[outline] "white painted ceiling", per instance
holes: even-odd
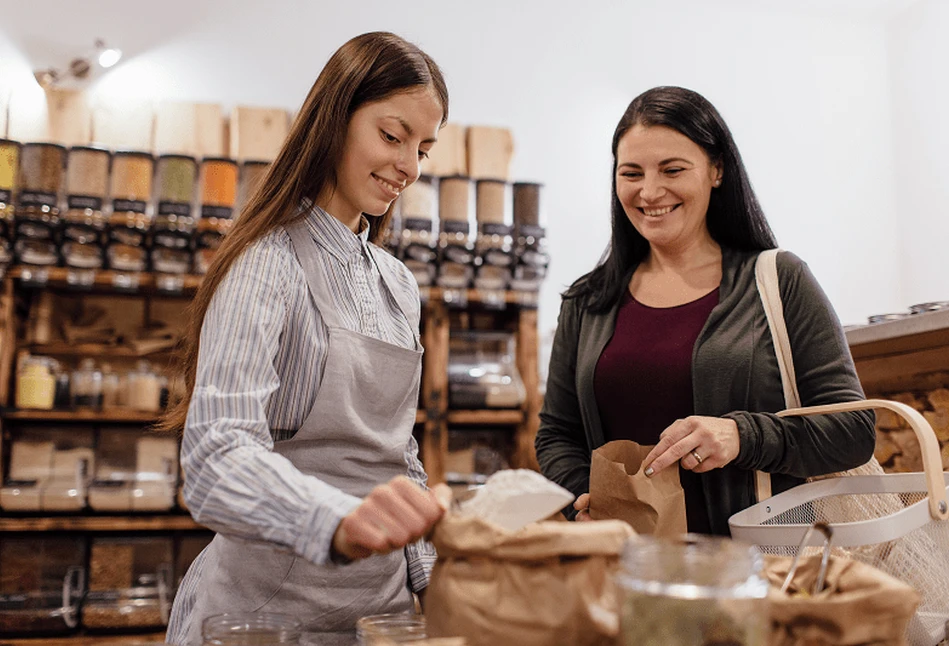
[[[423,14],[426,21],[443,20],[446,28],[463,28],[465,15],[474,11],[497,12],[501,21],[513,10],[520,15],[578,7],[574,2],[514,0],[502,3],[480,0],[470,2],[415,0],[408,3],[378,3],[361,0],[271,0],[270,4],[255,0],[8,0],[0,0],[0,36],[5,36],[33,67],[58,66],[91,50],[94,41],[98,36],[123,49],[127,57],[184,39],[193,38],[223,22],[244,23],[264,14],[269,25],[279,24],[283,13],[289,22],[302,18],[313,22],[314,38],[327,37],[334,43],[339,42],[341,29],[348,34],[349,26],[365,18],[367,12],[376,13],[375,22],[385,25],[385,11],[398,12],[398,23],[405,24],[406,14]],[[671,5],[662,0],[598,0],[590,6],[601,11],[612,3],[621,4],[627,12],[632,4],[654,12],[658,8],[687,6],[691,3],[751,12],[812,14],[815,19],[830,17],[858,21],[884,21],[918,0],[687,0]],[[235,49],[249,43],[234,42]]]

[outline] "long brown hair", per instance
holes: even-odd
[[[201,326],[213,295],[235,261],[251,244],[279,227],[287,225],[302,216],[300,205],[306,199],[315,201],[325,188],[331,190],[336,184],[336,171],[341,158],[349,120],[360,106],[420,87],[430,87],[435,93],[443,108],[443,125],[448,119],[448,93],[444,79],[436,63],[415,45],[392,33],[372,32],[352,38],[333,54],[314,83],[281,149],[262,182],[222,242],[189,308],[189,319],[180,347],[180,359],[175,367],[185,381],[185,397],[171,407],[157,426],[158,430],[179,432],[183,430],[195,382]],[[370,240],[376,242],[383,236],[391,218],[391,210],[382,216],[370,217]]]

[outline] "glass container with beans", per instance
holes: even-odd
[[[19,160],[17,210],[14,239],[15,254],[18,262],[35,265],[57,265],[59,260],[58,240],[61,223],[60,218],[59,199],[63,184],[66,153],[65,147],[48,143],[27,143],[22,146]]]

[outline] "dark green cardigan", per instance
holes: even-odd
[[[765,314],[756,288],[754,272],[757,253],[723,251],[719,304],[713,309],[693,348],[692,363],[694,415],[732,418],[739,425],[740,453],[732,463],[701,475],[712,533],[728,535],[728,517],[755,503],[754,470],[771,472],[774,494],[785,490],[809,477],[853,468],[869,460],[875,447],[874,413],[863,411],[804,418],[779,418],[772,414],[785,408],[780,374]],[[595,366],[614,329],[617,307],[604,314],[589,314],[575,298],[563,301],[552,349],[546,392],[535,447],[543,475],[578,495],[588,491],[591,452],[605,442],[593,388]],[[802,404],[806,406],[864,399],[839,319],[805,263],[791,253],[781,252],[777,260],[780,288]],[[569,518],[576,513],[566,509]]]

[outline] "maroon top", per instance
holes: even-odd
[[[627,288],[624,292],[617,315],[613,336],[605,347],[597,363],[594,378],[594,391],[606,440],[631,440],[642,445],[657,444],[661,432],[676,420],[694,414],[691,369],[693,347],[713,308],[719,303],[718,288],[693,302],[669,308],[655,308],[644,305],[635,300]],[[700,478],[690,471],[679,470],[686,497],[689,532],[709,532]]]

